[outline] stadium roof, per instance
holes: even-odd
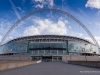
[[[85,39],[71,36],[59,35],[32,35],[34,36],[29,36],[21,37],[11,40],[8,42],[7,43],[17,42],[24,41],[38,42],[50,42],[54,41],[61,42],[71,41],[75,41],[87,43],[94,44],[89,41]]]

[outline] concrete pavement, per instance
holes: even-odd
[[[40,62],[42,63],[27,66],[14,69],[4,71],[0,72],[0,75],[100,75],[100,69],[88,67],[76,65],[61,63],[63,62]]]

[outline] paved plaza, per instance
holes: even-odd
[[[4,71],[0,72],[0,75],[100,75],[100,69],[96,68],[94,68],[82,66],[77,65],[67,64],[60,62],[43,62],[36,64],[27,66],[14,69]]]

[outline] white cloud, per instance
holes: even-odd
[[[21,7],[16,7],[21,11],[22,11]]]
[[[4,36],[13,24],[13,23],[15,23],[15,21],[9,21],[9,20],[3,19],[4,18],[0,19],[0,40],[1,40],[1,38],[3,38]],[[6,41],[13,39],[13,37],[15,37],[15,36],[12,36],[12,35],[16,35],[16,33],[12,33],[15,29],[9,35],[11,35],[11,36],[7,36],[7,37],[3,43],[5,43]],[[19,33],[20,34],[20,33]],[[17,36],[18,36],[18,35]],[[11,36],[12,36],[12,37]]]
[[[21,13],[25,13],[25,12],[21,7],[17,7],[17,8]],[[21,17],[20,16],[20,18],[21,18]]]
[[[43,8],[44,7],[43,4],[38,4],[34,7],[38,8],[36,7]]]
[[[99,45],[100,48],[100,36],[94,36],[94,37]],[[92,39],[90,37],[86,37],[88,38],[84,38],[92,42],[93,43],[94,43]],[[99,51],[95,49],[96,53],[99,53]]]
[[[97,37],[97,35],[95,38],[99,44],[100,46],[100,36]]]
[[[78,34],[80,37],[84,35],[81,33]]]
[[[100,0],[88,0],[85,6],[87,7],[100,9]]]
[[[0,43],[2,39],[2,38],[1,34],[0,37]]]
[[[40,34],[39,30],[35,27],[33,26],[31,26],[27,28],[26,29],[24,32],[24,36],[29,35],[39,35]]]
[[[68,35],[79,37],[83,38],[84,35],[82,33],[73,31],[73,30],[68,31],[71,33]]]
[[[69,29],[73,28],[70,26],[69,26],[68,25]]]
[[[33,0],[31,1],[40,2],[44,2],[44,0]]]
[[[89,17],[86,13],[86,11],[85,13],[82,9],[78,8],[78,9],[80,13],[80,14],[89,19]]]
[[[100,27],[100,23],[96,22],[95,25],[99,28]]]
[[[86,37],[84,38],[90,41],[90,42],[94,43],[92,39],[90,37]]]
[[[0,19],[0,35],[4,35],[8,30],[11,26],[12,25],[12,21],[8,22],[10,21],[4,19]]]
[[[30,26],[28,28],[26,28],[26,30],[24,31],[24,35],[54,34],[54,35],[66,35],[68,30],[66,26],[67,23],[65,22],[65,20],[58,20],[57,22],[55,22],[49,19],[33,19],[33,21],[36,25],[33,26]],[[67,22],[68,22],[68,21]]]
[[[48,0],[49,4],[50,2],[49,6],[52,6],[50,7],[54,6],[54,1],[52,0]]]
[[[14,38],[12,37],[11,35],[9,38],[10,40]]]
[[[100,36],[94,36],[94,37],[98,43],[100,47]],[[94,43],[92,39],[88,37],[85,38],[88,39],[90,41]]]
[[[49,8],[54,6],[54,0],[32,0],[33,4],[34,2],[35,4],[36,9],[37,7],[42,8],[46,5],[48,5]]]

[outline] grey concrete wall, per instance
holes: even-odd
[[[69,64],[73,64],[86,66],[93,67],[100,68],[100,61],[68,61]]]
[[[62,56],[62,62],[72,64],[80,65],[93,67],[100,68],[100,57],[98,56],[85,56],[87,57],[83,56],[72,56],[66,55],[68,56],[64,55],[66,56]]]
[[[0,61],[0,71],[6,70],[9,69],[20,67],[33,64],[38,63],[35,61]]]
[[[31,56],[27,55],[22,55],[18,54],[20,55],[7,55],[3,56],[5,55],[1,56],[0,57],[0,61],[10,61],[8,60],[12,61],[15,60],[13,61],[17,60],[15,61],[22,60],[31,60]]]
[[[68,55],[64,55],[66,56],[62,56],[62,60],[66,61],[64,60],[71,61],[87,61],[85,60],[90,61],[100,61],[100,57],[98,56],[81,56],[75,55],[77,56],[70,55],[72,56]]]

